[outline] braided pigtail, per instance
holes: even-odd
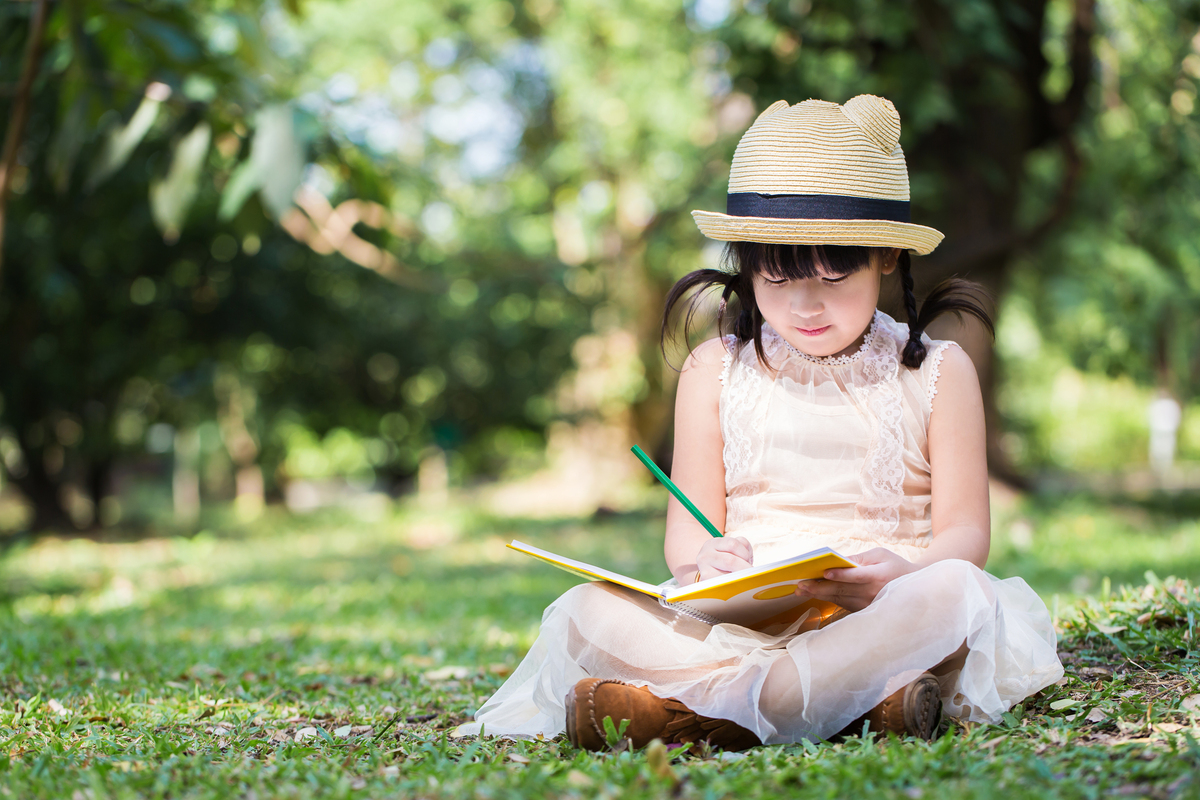
[[[720,288],[720,300],[717,313],[717,332],[723,331],[729,301],[737,292],[740,276],[717,270],[705,269],[687,274],[674,285],[666,298],[660,333],[660,349],[669,365],[670,361],[666,348],[668,340],[672,339],[671,328],[672,313],[677,305],[691,295],[683,313],[682,336],[684,342],[690,351],[690,338],[694,325],[694,317],[702,305],[703,296],[712,289]],[[735,330],[745,314],[743,310],[734,323]]]
[[[908,249],[903,249],[899,255],[898,267],[903,293],[903,299],[909,326],[909,338],[904,348],[901,360],[906,367],[917,368],[922,364],[927,354],[927,350],[921,339],[925,325],[922,325],[914,291],[914,283],[911,272],[911,257]]]
[[[963,312],[978,318],[994,339],[995,333],[993,321],[978,297],[991,299],[985,289],[978,284],[957,278],[951,278],[943,281],[934,288],[919,307],[916,300],[911,269],[911,258],[908,250],[902,250],[897,264],[904,297],[904,303],[909,325],[909,337],[902,354],[901,361],[904,366],[915,369],[921,366],[927,354],[927,349],[921,339],[926,328],[938,317],[947,312],[953,313],[961,319]]]

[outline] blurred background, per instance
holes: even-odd
[[[683,273],[716,263],[721,248],[695,230],[691,209],[723,210],[730,157],[740,135],[770,102],[883,94],[901,112],[915,218],[947,233],[944,245],[916,265],[918,293],[954,273],[983,283],[997,299],[998,339],[950,320],[932,333],[961,340],[977,363],[987,396],[990,460],[997,487],[1043,496],[1080,491],[1185,499],[1200,488],[1200,2],[1120,0],[513,0],[3,0],[0,24],[0,542],[56,533],[122,537],[181,533],[339,505],[368,520],[386,517],[397,503],[469,503],[511,516],[563,516],[639,507],[648,485],[627,447],[637,442],[669,463],[675,370],[686,351],[682,343],[658,349],[663,296]],[[900,317],[897,286],[887,285],[885,308]]]

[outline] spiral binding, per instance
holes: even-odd
[[[695,609],[681,602],[671,602],[662,597],[658,597],[660,605],[682,615],[690,617],[710,625],[716,625],[722,621],[717,618]]]

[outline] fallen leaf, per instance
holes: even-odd
[[[513,667],[507,664],[499,663],[489,665],[488,671],[493,675],[500,677],[505,677],[511,674],[513,670]]]
[[[1094,723],[1098,723],[1107,719],[1108,715],[1098,707],[1092,709],[1085,718],[1087,722]]]
[[[311,738],[319,737],[318,728],[310,726],[297,730],[294,736],[294,741],[298,743]]]
[[[1127,626],[1109,626],[1097,624],[1094,626],[1099,632],[1110,635],[1118,633],[1127,629]]]
[[[1077,705],[1078,701],[1070,699],[1060,699],[1050,703],[1050,708],[1054,710],[1062,710]]]
[[[1155,730],[1166,733],[1174,733],[1187,727],[1177,723],[1167,722],[1165,723],[1160,723],[1152,726]]]
[[[1195,694],[1183,699],[1181,703],[1182,708],[1189,711],[1200,711],[1200,694]]]
[[[566,783],[573,788],[578,788],[583,789],[588,788],[594,785],[593,779],[577,769],[571,769],[566,776]]]
[[[351,781],[350,785],[351,789],[356,790],[360,790],[366,787],[367,783],[365,779],[361,778],[356,778]]]
[[[335,729],[333,732],[334,737],[339,738],[347,738],[350,736],[352,729],[352,725],[345,725]]]
[[[507,756],[509,760],[519,764],[527,764],[531,763],[531,759],[523,755],[516,753],[508,753]]]
[[[429,681],[434,682],[438,682],[450,680],[460,680],[466,678],[472,672],[469,668],[464,666],[450,665],[434,670],[426,671],[425,678]]]
[[[60,702],[55,699],[51,699],[47,701],[47,707],[59,715],[66,715],[70,713]]]
[[[398,777],[400,770],[399,766],[395,765],[390,765],[384,767],[381,772],[384,776],[391,777]]]
[[[1084,667],[1079,670],[1079,675],[1084,678],[1091,679],[1111,679],[1113,676],[1113,671],[1111,668],[1102,666],[1094,666],[1092,667]]]
[[[215,706],[210,706],[205,708],[196,721],[203,720],[210,717],[214,715],[216,710]]]

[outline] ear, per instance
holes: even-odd
[[[888,275],[894,272],[897,267],[899,257],[901,252],[899,248],[892,248],[884,257],[883,264],[881,270],[881,275]]]

